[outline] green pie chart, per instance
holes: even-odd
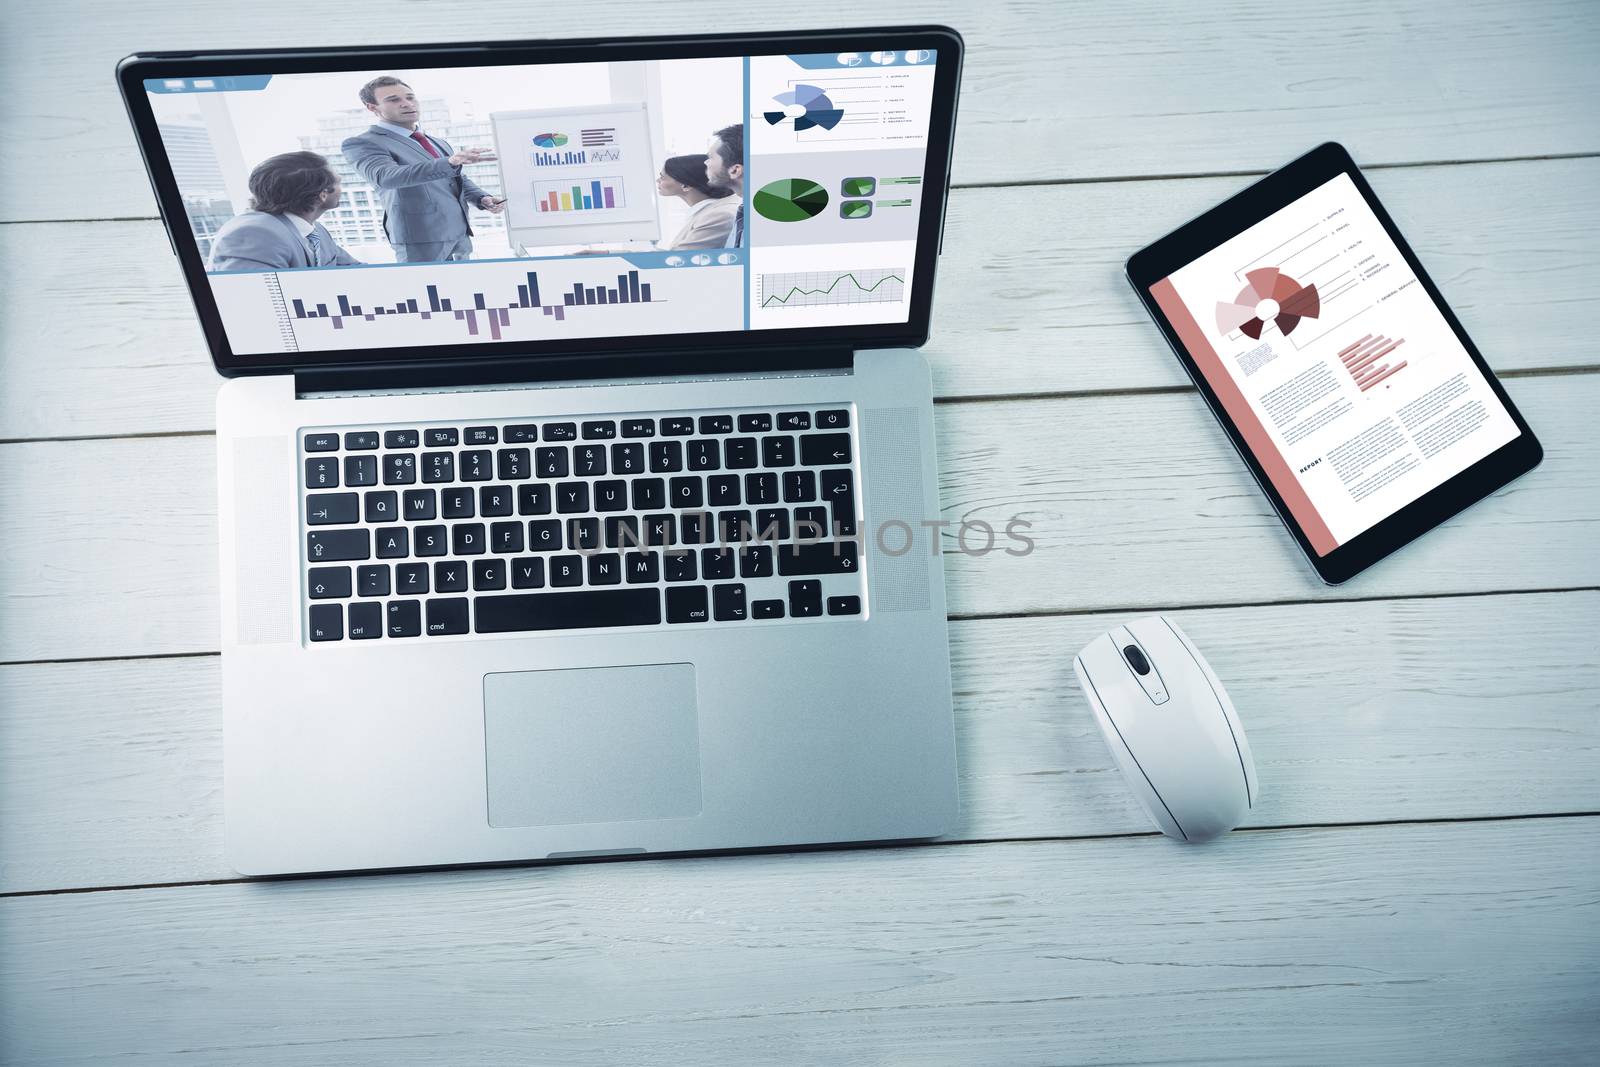
[[[755,193],[752,203],[755,211],[763,217],[776,222],[804,221],[820,214],[829,204],[829,195],[824,187],[809,179],[791,178],[778,180],[764,186]]]

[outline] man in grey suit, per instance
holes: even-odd
[[[340,202],[341,182],[323,156],[303,150],[270,157],[252,170],[248,181],[251,210],[229,220],[215,235],[207,269],[211,271],[261,271],[323,266],[360,265],[334,239],[317,219]]]
[[[417,129],[420,111],[414,91],[397,77],[381,76],[361,87],[360,100],[379,120],[365,132],[344,140],[341,150],[354,169],[376,189],[385,212],[384,227],[398,262],[429,262],[470,259],[472,247],[469,214],[472,207],[500,214],[506,199],[491,196],[462,173],[462,165],[495,159],[492,151],[473,149],[454,150],[447,142]]]

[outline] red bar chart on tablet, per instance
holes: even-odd
[[[1391,359],[1391,354],[1404,343],[1404,338],[1395,339],[1380,335],[1369,334],[1338,351],[1338,357],[1363,393],[1407,366],[1406,361]]]

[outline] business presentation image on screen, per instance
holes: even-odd
[[[1153,296],[1319,555],[1327,554],[1517,437],[1516,425],[1349,176],[1340,175],[1150,287]]]
[[[823,54],[155,79],[144,83],[232,351],[244,357],[294,352],[904,323],[908,322],[937,54],[927,49]],[[740,146],[717,134],[740,127]]]

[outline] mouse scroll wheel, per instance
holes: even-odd
[[[1130,667],[1140,676],[1147,675],[1151,669],[1149,662],[1141,650],[1135,645],[1130,644],[1123,648],[1122,652]]]

